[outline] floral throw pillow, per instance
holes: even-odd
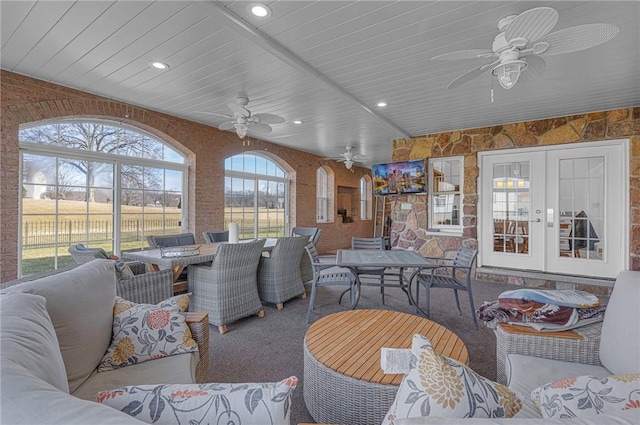
[[[191,293],[187,293],[172,297],[162,301],[154,306],[163,307],[177,307],[181,312],[185,312],[188,310]],[[150,304],[139,304],[122,298],[116,295],[114,306],[114,316],[115,316],[135,306],[139,306],[141,305],[151,307],[155,305]]]
[[[543,417],[548,418],[574,418],[591,417],[597,414],[611,413],[631,409],[640,409],[640,373],[633,374],[611,375],[602,379],[592,376],[583,376],[566,378],[555,382],[546,384],[533,390],[530,396],[539,408]]]
[[[141,304],[136,304],[114,315],[112,341],[105,355],[98,366],[98,373],[146,361],[173,355],[197,351],[197,345],[186,322],[186,315],[175,306],[169,306],[165,307]]]
[[[99,392],[96,397],[97,401],[131,415],[144,422],[162,425],[220,424],[265,425],[290,425],[290,412],[292,392],[296,388],[298,381],[297,377],[293,376],[277,383],[230,383],[145,385],[124,387],[108,391]]]
[[[412,343],[412,358],[409,372],[404,376],[395,399],[381,425],[392,425],[399,419],[431,416],[464,418],[477,417],[493,418],[512,417],[522,408],[522,398],[503,385],[493,382],[477,374],[466,366],[435,352],[429,340],[424,336],[415,334]]]

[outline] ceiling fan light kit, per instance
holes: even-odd
[[[340,157],[331,158],[333,157],[323,158],[326,160],[333,160],[344,163],[346,169],[353,171],[352,166],[358,161],[366,160],[368,159],[355,154],[352,151],[352,147],[347,146],[345,152],[340,154],[339,153]]]
[[[265,133],[272,133],[272,124],[282,124],[287,120],[277,115],[264,113],[260,114],[253,114],[247,107],[249,100],[247,97],[241,96],[237,98],[235,103],[228,103],[229,109],[233,112],[233,116],[210,112],[201,112],[213,115],[221,116],[229,120],[219,125],[217,129],[226,131],[234,129],[240,139],[244,139],[250,131]]]
[[[527,62],[521,59],[517,59],[517,53],[516,55],[516,59],[507,59],[495,67],[491,73],[496,76],[499,83],[504,89],[510,89],[516,84],[521,74],[527,67]]]
[[[493,39],[492,50],[473,49],[453,52],[436,56],[431,60],[486,59],[491,59],[491,62],[470,70],[453,80],[447,87],[456,88],[477,77],[489,69],[504,89],[509,89],[515,86],[521,75],[532,64],[532,69],[527,74],[527,80],[533,80],[541,74],[547,66],[542,55],[549,56],[579,51],[600,45],[617,36],[619,29],[615,25],[599,23],[588,24],[571,27],[550,33],[558,22],[559,14],[555,9],[548,7],[541,7],[528,10],[518,15],[510,15],[498,21],[499,34]]]

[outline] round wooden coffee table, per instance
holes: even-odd
[[[319,423],[366,425],[381,423],[396,394],[403,374],[385,374],[380,367],[380,348],[410,348],[413,335],[417,333],[428,337],[437,352],[463,363],[469,362],[467,348],[461,339],[448,329],[425,318],[405,313],[383,310],[364,309],[344,311],[326,316],[313,323],[306,333],[304,345],[304,375],[303,388],[305,403],[314,420]]]

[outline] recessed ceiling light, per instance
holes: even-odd
[[[293,123],[296,124],[302,124],[302,121],[300,120],[294,120]]]
[[[261,3],[252,3],[248,5],[248,9],[253,16],[260,18],[265,18],[270,17],[272,13],[270,8],[267,6]]]
[[[385,102],[378,102],[377,105],[379,107],[386,107],[387,105],[387,103]]]
[[[169,65],[163,62],[159,61],[150,61],[149,64],[151,67],[162,70],[165,70],[169,68]]]

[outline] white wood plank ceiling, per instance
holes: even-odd
[[[241,95],[250,98],[249,108],[254,112],[282,115],[287,122],[275,125],[271,134],[249,133],[255,137],[323,156],[337,156],[348,145],[369,158],[363,165],[390,161],[394,138],[640,105],[640,2],[631,1],[266,1],[273,14],[264,20],[250,16],[246,1],[1,1],[0,64],[1,68],[217,127],[225,118],[203,112],[230,114],[227,104]],[[488,61],[431,61],[431,57],[456,50],[491,48],[500,18],[544,5],[558,10],[560,17],[554,30],[601,21],[619,26],[620,34],[609,42],[587,50],[547,58],[547,70],[535,81],[520,81],[512,90],[501,89],[489,72],[456,89],[445,88],[455,77]],[[171,66],[165,71],[151,69],[148,62],[160,59]],[[380,100],[389,103],[384,109],[375,106]]]

